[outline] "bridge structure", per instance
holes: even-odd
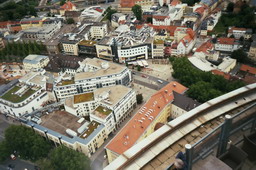
[[[210,153],[215,152],[219,155],[226,151],[228,143],[232,140],[237,143],[242,141],[241,140],[242,135],[233,136],[238,132],[240,132],[245,129],[255,130],[256,126],[256,83],[238,89],[218,97],[206,102],[192,110],[169,122],[143,140],[133,146],[117,158],[106,167],[104,168],[105,170],[116,169],[143,169],[147,170],[154,169],[169,169],[174,162],[176,155],[181,151],[186,153],[188,168],[190,170],[197,161],[205,157]],[[230,122],[227,130],[227,122]]]

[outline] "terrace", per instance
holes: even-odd
[[[58,83],[57,86],[63,86],[73,84],[75,84],[74,78],[70,79],[72,80],[63,80]]]
[[[112,114],[112,110],[111,110],[107,108],[102,106],[98,106],[92,114],[93,114],[102,119],[105,119],[111,112]]]
[[[87,93],[76,95],[74,97],[74,104],[86,102],[95,100],[94,99],[94,95],[91,91],[91,93]]]
[[[23,87],[15,86],[6,93],[2,96],[0,97],[3,99],[9,101],[13,103],[19,103],[23,101],[29,97],[37,91],[33,90],[30,88],[23,94],[20,96],[16,94],[14,94],[22,88]]]
[[[67,112],[63,111],[55,111],[53,112],[48,114],[41,117],[42,122],[43,123],[39,124],[47,128],[55,131],[63,135],[68,136],[67,132],[66,134],[66,129],[70,129],[76,132],[77,130],[82,124],[81,124],[77,122],[80,118],[73,115]]]
[[[88,128],[84,133],[80,135],[80,138],[85,139],[92,133],[93,133],[94,130],[97,129],[97,128],[100,124],[97,122],[96,121],[92,121],[88,126]]]

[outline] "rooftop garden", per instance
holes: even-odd
[[[74,97],[74,103],[77,104],[75,103],[80,103],[94,100],[94,94],[92,93],[86,93],[82,94],[76,95]]]
[[[57,85],[61,86],[73,84],[75,84],[75,82],[73,78],[70,80],[63,80]]]
[[[99,106],[94,110],[102,114],[107,116],[108,115],[113,111],[109,109],[101,106]]]
[[[80,137],[84,139],[86,139],[100,124],[98,122],[94,121],[92,121],[88,126],[88,128]]]
[[[92,46],[94,46],[96,43],[96,41],[84,40],[80,42],[79,41],[79,45]]]
[[[37,91],[35,91],[31,89],[28,90],[21,96],[13,94],[18,91],[18,90],[22,88],[18,86],[15,86],[6,93],[2,96],[0,97],[3,99],[9,101],[13,103],[18,103],[23,101],[29,97],[36,92]]]
[[[154,44],[164,44],[164,40],[159,39],[155,39],[157,40],[154,40]]]

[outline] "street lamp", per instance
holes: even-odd
[[[62,140],[61,142],[62,136],[57,137],[59,138],[59,141],[62,146]]]
[[[36,125],[32,124],[31,125],[31,126],[34,132],[35,132],[34,126]]]
[[[47,134],[48,130],[44,130],[45,135],[48,141],[48,135]]]

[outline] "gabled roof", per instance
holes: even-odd
[[[229,26],[228,33],[233,33],[233,31],[246,31],[248,29],[244,28],[230,27]]]
[[[242,64],[240,68],[240,70],[246,72],[256,75],[256,68],[254,67],[253,67],[246,65]]]
[[[201,46],[196,49],[196,52],[201,52],[208,53],[208,50],[212,50],[214,47],[214,45],[209,41],[206,42],[201,45]]]
[[[65,3],[65,4],[60,7],[60,9],[67,10],[71,10],[75,7],[76,7],[72,2],[68,1]]]
[[[231,75],[227,73],[223,72],[219,70],[212,70],[211,72],[215,75],[219,75],[224,77],[225,79],[230,80],[231,79]]]
[[[220,45],[221,44],[234,45],[235,43],[235,39],[233,38],[218,38],[217,41]]]
[[[174,100],[172,104],[186,111],[189,111],[200,105],[201,104],[191,98],[188,97],[182,94],[178,93],[174,91],[173,93],[174,95]]]
[[[180,0],[173,0],[170,4],[171,6],[175,6],[182,3],[181,2]]]
[[[173,101],[174,98],[173,91],[175,91],[178,93],[184,93],[187,89],[186,87],[182,85],[177,82],[173,81],[164,87],[153,95],[151,97],[141,108],[130,120],[112,140],[107,144],[106,148],[118,154],[122,154],[136,143],[138,142],[138,140],[144,133],[154,120],[161,112],[165,107],[168,104]]]
[[[120,5],[122,8],[130,8],[134,6],[136,1],[137,0],[121,0]]]

